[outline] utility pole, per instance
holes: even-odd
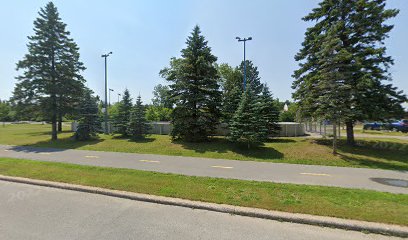
[[[120,98],[121,94],[119,92],[118,94],[118,104],[120,102]]]
[[[112,52],[108,52],[110,53],[104,54],[100,57],[103,57],[105,62],[105,94],[104,111],[104,117],[105,127],[104,132],[105,134],[109,134],[108,127],[108,101],[107,96],[108,92],[107,81],[107,57],[112,54]]]
[[[243,86],[245,92],[246,89],[246,41],[248,41],[252,40],[252,37],[245,38],[241,39],[240,37],[236,37],[236,38],[238,41],[239,42],[243,42],[244,44],[244,79]]]

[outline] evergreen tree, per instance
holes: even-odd
[[[214,132],[219,122],[220,112],[221,95],[218,82],[219,77],[215,65],[217,58],[211,53],[211,49],[204,37],[201,34],[200,29],[197,25],[193,30],[192,34],[188,38],[186,43],[187,47],[181,51],[182,57],[178,59],[173,58],[170,63],[170,67],[164,69],[160,72],[162,76],[172,83],[170,86],[170,93],[173,98],[176,99],[175,108],[172,114],[172,121],[173,127],[171,135],[175,139],[179,138],[188,141],[200,141],[207,140],[209,135]]]
[[[246,79],[247,85],[251,85],[255,94],[260,95],[262,91],[263,87],[263,84],[261,83],[258,69],[253,63],[251,60],[246,60]],[[239,67],[239,69],[241,72],[241,81],[240,87],[241,85],[241,91],[243,92],[243,85],[244,65],[245,61],[242,61]]]
[[[391,80],[389,69],[393,62],[392,58],[386,55],[386,48],[384,42],[393,26],[384,23],[389,19],[395,17],[399,11],[395,9],[385,9],[385,0],[342,0],[336,1],[324,0],[309,14],[303,20],[317,22],[306,31],[303,47],[295,57],[296,60],[301,62],[300,67],[294,74],[293,88],[296,90],[293,96],[298,103],[303,116],[319,118],[320,104],[324,98],[335,99],[336,95],[341,95],[342,104],[336,106],[333,102],[329,101],[333,108],[337,108],[337,112],[345,123],[347,130],[347,141],[350,145],[354,144],[354,138],[353,125],[356,120],[380,120],[401,115],[403,111],[401,104],[406,100],[406,96],[386,81]],[[336,67],[322,66],[325,57],[336,58]],[[336,43],[336,51],[320,52],[323,41],[327,47]],[[329,79],[327,75],[343,73],[341,77],[337,76],[333,79]],[[322,94],[322,88],[329,92],[324,92],[325,97],[319,98]],[[328,69],[334,73],[327,73]]]
[[[348,78],[351,72],[343,71],[344,62],[348,62],[353,57],[347,50],[342,48],[341,40],[339,37],[339,28],[342,28],[342,23],[337,23],[328,30],[323,37],[321,49],[317,54],[318,58],[320,80],[315,87],[320,92],[320,96],[314,102],[318,104],[315,107],[315,114],[333,122],[333,154],[337,154],[337,133],[336,128],[339,122],[350,114],[350,110],[344,100],[350,98],[349,94],[351,93],[350,85],[346,84],[344,80]]]
[[[113,125],[116,129],[115,132],[120,134],[123,136],[127,136],[128,134],[128,126],[130,121],[132,109],[132,99],[128,90],[127,88],[122,95],[122,99],[119,104],[117,108],[117,114],[113,116],[114,122],[113,120]]]
[[[251,85],[247,85],[247,88],[242,97],[239,106],[230,123],[229,128],[230,131],[229,138],[232,142],[242,142],[246,143],[249,149],[253,145],[260,144],[267,140],[269,132],[268,125],[265,118],[262,115],[263,108],[263,104],[260,99],[255,93]]]
[[[274,136],[272,135],[276,135],[279,131],[280,127],[277,123],[279,120],[279,111],[271,94],[266,84],[263,84],[263,89],[261,94],[259,98],[262,105],[261,107],[261,111],[260,113],[262,118],[264,118],[264,121],[268,130],[268,134]]]
[[[140,94],[137,98],[136,104],[133,108],[131,114],[130,120],[127,131],[130,136],[135,139],[140,138],[147,134],[150,128],[150,126],[147,121],[145,117],[145,108],[142,103]]]
[[[39,16],[34,22],[34,35],[29,37],[28,52],[23,59],[17,63],[17,70],[24,70],[22,74],[17,78],[19,82],[16,84],[13,99],[20,107],[28,106],[29,108],[42,109],[52,123],[52,140],[57,140],[57,121],[66,113],[76,107],[72,103],[78,103],[79,99],[82,94],[84,79],[79,73],[85,69],[79,59],[78,47],[73,40],[69,37],[70,33],[66,29],[66,24],[62,22],[56,7],[51,1],[45,7],[40,10]]]
[[[70,38],[65,38],[64,48],[65,52],[61,55],[59,64],[56,65],[56,69],[58,73],[58,87],[60,90],[57,95],[58,101],[58,131],[61,132],[62,130],[62,119],[66,114],[75,115],[77,114],[76,110],[80,102],[81,97],[86,93],[83,92],[86,88],[84,84],[85,80],[80,72],[85,70],[84,64],[80,61],[79,48],[75,42]]]
[[[80,102],[79,107],[80,107],[79,114],[80,114],[79,123],[74,137],[78,140],[87,140],[98,137],[96,136],[101,127],[98,114],[98,98],[93,96],[92,95],[93,91],[86,89],[83,97]]]

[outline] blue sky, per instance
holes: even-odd
[[[109,59],[109,87],[115,90],[111,98],[112,103],[117,100],[117,93],[128,87],[133,97],[140,93],[144,102],[150,102],[153,87],[159,83],[167,84],[159,75],[159,71],[169,63],[169,58],[180,56],[180,51],[185,45],[186,38],[196,23],[200,26],[219,62],[237,66],[243,58],[242,45],[235,41],[236,36],[253,36],[253,41],[247,43],[247,58],[252,60],[259,69],[262,81],[267,83],[275,96],[283,100],[291,98],[292,73],[297,67],[294,56],[300,47],[308,24],[300,19],[318,4],[319,0],[254,0],[250,1],[232,0],[152,0],[148,1],[124,0],[109,1],[103,0],[55,0],[56,4],[63,20],[80,48],[81,58],[87,68],[84,74],[88,84],[98,95],[102,95],[104,87],[103,62],[101,54],[113,50],[113,54]],[[10,97],[16,81],[15,63],[23,57],[26,52],[27,35],[32,35],[33,22],[37,15],[38,10],[49,1],[43,0],[3,0],[0,10],[0,27],[1,35],[0,54],[0,99],[6,99]],[[408,93],[408,27],[408,0],[389,0],[388,6],[402,10],[396,19],[391,20],[395,27],[387,41],[388,53],[395,58],[395,64],[391,70],[394,80],[394,85]]]

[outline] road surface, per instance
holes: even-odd
[[[194,176],[202,176],[250,180],[313,185],[334,186],[348,188],[368,189],[387,192],[408,194],[408,171],[400,171],[357,168],[336,167],[259,162],[201,158],[127,153],[63,149],[35,148],[31,147],[11,146],[0,145],[0,157],[5,157],[20,158],[56,162],[61,162],[94,166],[135,169],[169,173],[173,173]]]
[[[86,193],[0,181],[0,239],[15,240],[51,240],[78,239],[82,240],[93,239],[147,239],[151,240],[162,239],[174,240],[209,239],[237,239],[312,240],[318,239],[361,240],[399,239],[396,238],[350,231],[274,221],[200,210],[135,201],[94,194]]]

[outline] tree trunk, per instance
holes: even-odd
[[[56,104],[56,97],[54,96],[51,97],[52,101],[52,107],[53,105],[51,121],[52,123],[52,140],[56,140],[58,139],[57,134],[57,121]]]
[[[62,115],[60,114],[58,114],[58,132],[62,132]]]
[[[52,90],[51,96],[52,114],[51,120],[52,124],[52,136],[51,140],[56,140],[58,139],[57,132],[57,106],[56,85],[55,66],[55,55],[53,47],[52,46],[51,65],[52,72],[51,76]]]
[[[355,145],[354,133],[353,126],[354,128],[353,123],[352,121],[346,121],[346,125],[347,139],[347,144],[352,146]]]
[[[335,121],[333,121],[333,150],[332,152],[335,156],[337,153],[337,122]]]

